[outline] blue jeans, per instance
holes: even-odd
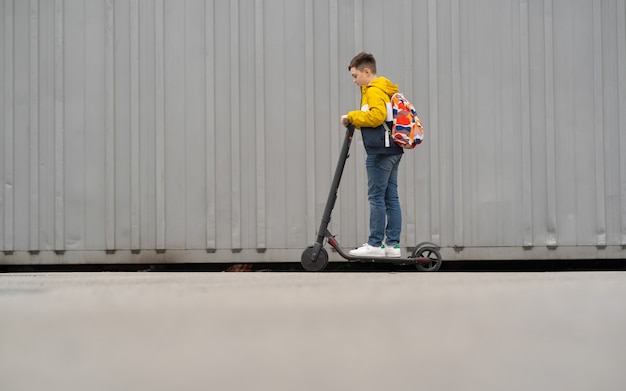
[[[372,246],[380,247],[386,235],[386,244],[392,246],[399,243],[402,224],[402,216],[398,193],[398,169],[402,154],[396,155],[368,155],[366,161],[366,166],[368,181],[368,196],[370,207],[370,235],[368,239],[368,244]]]

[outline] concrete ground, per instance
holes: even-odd
[[[626,272],[500,273],[220,273],[216,272],[144,273],[0,273],[0,390],[307,390],[623,390],[626,383]]]

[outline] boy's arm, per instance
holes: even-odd
[[[369,88],[367,92],[368,111],[354,110],[356,111],[350,111],[347,115],[348,120],[357,128],[368,127],[377,127],[381,125],[387,117],[386,104],[388,97],[383,91],[378,88]]]

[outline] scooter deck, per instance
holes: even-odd
[[[341,257],[351,262],[374,263],[384,263],[398,265],[412,265],[420,263],[428,263],[432,261],[428,258],[424,258],[384,257],[363,257],[353,256],[346,253],[339,249],[335,248]]]

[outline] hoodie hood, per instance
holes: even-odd
[[[362,91],[364,94],[367,88],[374,87],[378,88],[390,97],[394,95],[394,94],[398,92],[398,85],[393,83],[388,79],[384,77],[380,76],[375,79],[368,85],[362,87]]]

